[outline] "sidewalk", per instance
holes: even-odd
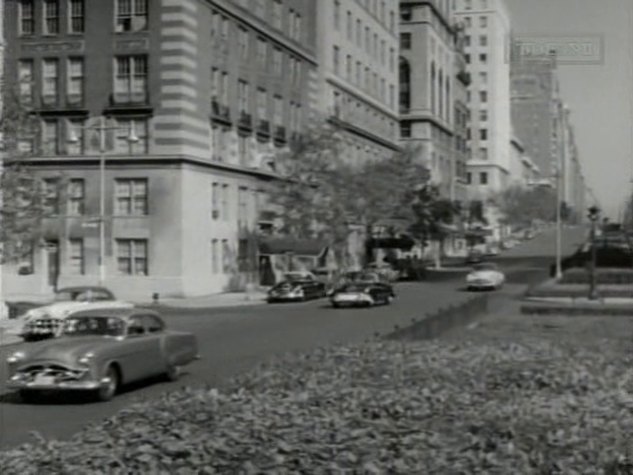
[[[260,290],[256,290],[252,292],[231,292],[201,296],[184,298],[165,298],[161,299],[157,302],[139,301],[132,301],[137,305],[179,308],[187,308],[191,309],[200,308],[219,308],[243,306],[258,305],[266,303],[266,292]]]

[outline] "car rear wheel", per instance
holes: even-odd
[[[104,378],[108,379],[107,383],[101,386],[101,388],[97,390],[97,399],[103,402],[111,400],[116,394],[119,388],[120,382],[121,380],[119,372],[115,366],[110,365],[106,371]]]

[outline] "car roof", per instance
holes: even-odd
[[[160,314],[154,310],[143,308],[109,307],[111,308],[92,309],[79,311],[72,314],[72,317],[90,316],[113,317],[128,319],[137,315],[152,315],[160,318]]]

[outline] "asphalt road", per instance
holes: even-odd
[[[186,385],[219,385],[230,377],[254,366],[270,357],[294,351],[302,351],[323,345],[363,340],[392,331],[395,325],[402,327],[435,311],[469,297],[463,290],[463,274],[458,274],[455,279],[442,282],[400,283],[396,285],[397,298],[391,305],[365,309],[333,309],[323,300],[301,303],[247,306],[225,309],[165,310],[164,317],[170,327],[194,332],[198,337],[202,359],[189,367],[187,373],[176,383],[155,381],[129,388],[108,403],[91,402],[82,398],[66,396],[33,404],[21,403],[5,389],[7,353],[17,350],[16,346],[0,349],[0,444],[0,448],[8,448],[30,440],[32,431],[36,431],[48,438],[62,439],[69,437],[88,424],[112,415],[136,401],[155,397],[164,391]],[[499,311],[523,289],[528,281],[546,274],[548,266],[553,262],[554,240],[552,232],[547,232],[495,258],[507,274],[509,284],[502,291],[496,292],[490,302],[489,312]],[[578,245],[586,232],[582,229],[566,229],[564,236],[564,252],[568,253]]]

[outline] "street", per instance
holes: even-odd
[[[6,393],[4,384],[7,372],[5,361],[7,355],[19,347],[15,346],[0,349],[0,395],[0,447],[5,448],[29,441],[31,431],[36,431],[48,438],[68,438],[87,424],[113,415],[137,400],[156,397],[164,391],[185,385],[219,385],[228,378],[250,368],[272,356],[294,351],[302,351],[328,344],[359,341],[392,331],[395,325],[403,327],[411,323],[414,318],[421,319],[424,315],[468,298],[470,294],[463,290],[463,274],[452,280],[441,282],[410,282],[396,284],[397,299],[391,305],[365,309],[332,309],[324,299],[302,303],[246,306],[227,309],[189,309],[185,311],[169,310],[162,313],[170,328],[194,332],[197,336],[202,359],[190,366],[178,383],[157,382],[129,388],[109,403],[88,402],[74,397],[31,404],[20,403]],[[489,312],[501,311],[507,302],[523,291],[531,274],[546,277],[549,265],[553,263],[554,233],[550,230],[514,249],[505,252],[495,259],[506,272],[509,283],[502,290],[491,294]],[[566,255],[574,250],[584,237],[584,228],[565,229],[563,250]]]

